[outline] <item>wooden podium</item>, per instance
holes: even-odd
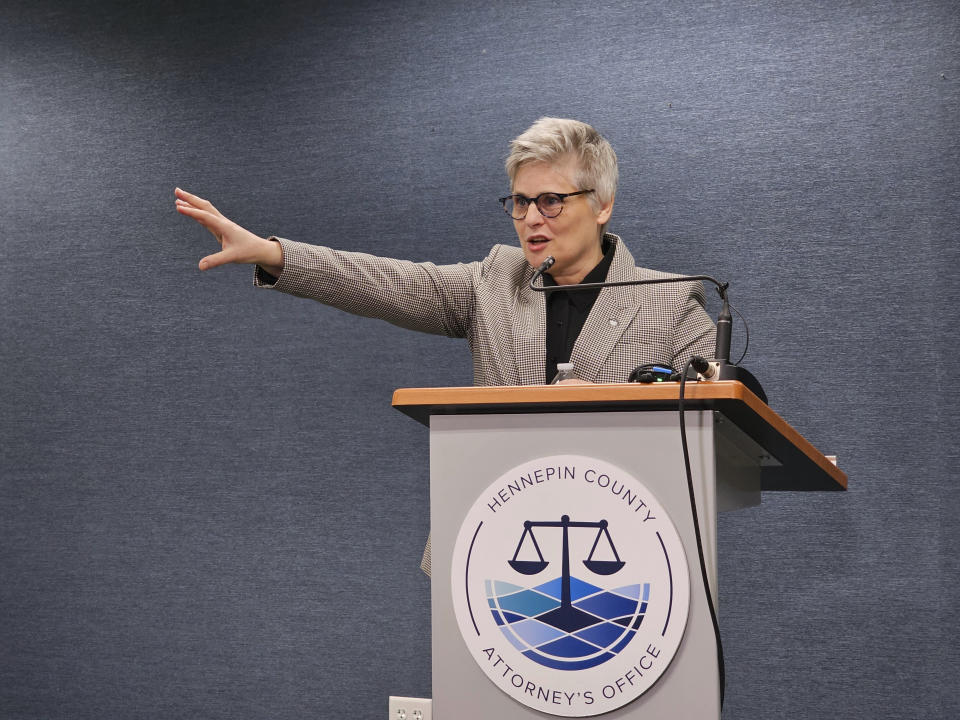
[[[461,577],[452,575],[456,547],[462,547],[464,523],[494,482],[514,469],[541,458],[565,457],[590,458],[639,476],[676,528],[689,571],[689,606],[677,648],[650,686],[625,704],[601,710],[606,718],[663,718],[701,720],[720,717],[718,672],[714,633],[700,571],[680,440],[679,383],[398,389],[392,405],[430,428],[431,471],[433,710],[436,720],[478,720],[488,718],[588,717],[598,715],[597,708],[636,679],[629,672],[584,686],[587,699],[558,696],[515,673],[496,683],[484,659],[465,643],[463,609],[454,608]],[[846,475],[738,381],[687,383],[684,413],[705,563],[715,606],[717,595],[717,512],[759,504],[762,491],[822,491],[847,489]],[[563,542],[566,603],[570,604],[567,523],[564,517]],[[510,677],[515,688],[526,685],[529,697],[511,697]],[[488,618],[488,612],[470,607],[471,616]],[[608,662],[613,673],[617,662]]]

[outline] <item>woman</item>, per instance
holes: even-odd
[[[200,260],[201,271],[232,262],[255,264],[255,284],[319,301],[358,315],[381,318],[402,327],[467,339],[474,359],[475,385],[519,385],[548,383],[556,373],[556,363],[573,362],[577,379],[589,382],[625,382],[631,370],[643,362],[682,367],[691,354],[712,355],[715,327],[703,308],[704,294],[698,282],[611,288],[589,291],[538,293],[528,287],[535,270],[549,255],[556,260],[542,282],[557,285],[663,277],[669,275],[638,267],[618,236],[604,232],[612,212],[618,177],[617,162],[612,146],[589,125],[569,119],[542,118],[512,142],[506,165],[511,191],[501,202],[512,217],[520,247],[495,245],[483,261],[446,266],[397,260],[254,235],[223,216],[208,201],[177,188],[176,210],[205,226],[219,241],[221,250]]]

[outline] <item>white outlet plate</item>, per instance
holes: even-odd
[[[432,701],[429,699],[389,696],[389,720],[432,720],[432,713],[431,709]]]

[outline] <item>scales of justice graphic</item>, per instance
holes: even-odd
[[[588,557],[583,562],[587,569],[598,575],[608,576],[619,572],[626,564],[621,559],[611,538],[606,519],[595,522],[575,522],[567,515],[563,515],[560,521],[525,521],[523,531],[513,557],[508,563],[517,572],[524,575],[537,575],[550,564],[545,560],[534,532],[534,528],[562,528],[562,562],[560,607],[538,616],[537,620],[566,632],[572,632],[597,624],[598,618],[594,615],[574,607],[571,597],[571,579],[569,537],[569,528],[588,528],[597,529],[597,534]],[[524,543],[529,537],[539,560],[518,560],[519,555]],[[616,559],[612,560],[597,560],[593,557],[602,538]]]

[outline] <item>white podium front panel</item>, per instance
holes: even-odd
[[[431,417],[431,495],[433,638],[433,709],[437,720],[486,720],[491,717],[516,718],[543,718],[551,715],[590,716],[589,709],[559,711],[546,700],[538,710],[516,701],[491,681],[465,643],[454,611],[451,570],[455,543],[465,519],[480,496],[495,480],[512,468],[539,458],[556,455],[586,456],[623,469],[651,490],[679,533],[689,570],[689,614],[682,639],[671,663],[655,683],[634,701],[602,715],[606,718],[664,718],[702,720],[719,717],[719,683],[714,634],[700,574],[676,412],[660,411],[492,415],[435,415]],[[714,595],[716,591],[716,485],[714,413],[698,410],[685,416],[703,542]],[[609,662],[611,680],[590,689],[595,698],[619,692],[615,679],[624,677],[613,661]]]

